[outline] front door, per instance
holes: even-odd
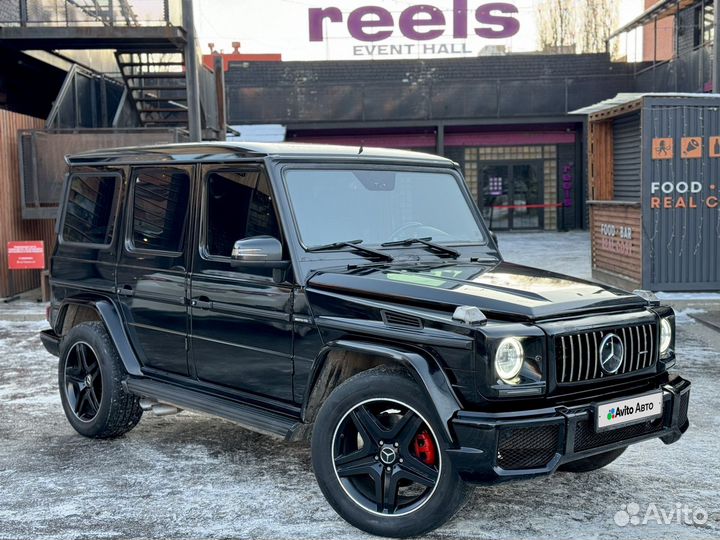
[[[187,351],[187,337],[188,315],[186,303],[188,280],[186,256],[191,219],[190,194],[192,190],[192,167],[155,167],[132,168],[128,188],[129,192],[126,220],[125,240],[117,270],[116,293],[124,315],[131,340],[143,366],[168,375],[188,376]]]
[[[540,162],[513,162],[511,163],[489,163],[480,165],[480,176],[479,205],[486,221],[491,229],[542,229],[544,224],[543,187]]]
[[[191,358],[198,380],[232,390],[292,402],[292,327],[291,322],[293,285],[268,269],[234,268],[229,264],[234,241],[253,236],[270,235],[282,240],[267,175],[259,165],[237,168],[204,168],[201,188],[202,209],[199,218],[199,246],[195,250],[191,281]]]

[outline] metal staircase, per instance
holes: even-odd
[[[128,90],[128,94],[138,113],[141,124],[146,127],[171,127],[188,128],[187,88],[185,73],[185,61],[183,52],[142,52],[117,50],[115,55],[121,73]]]

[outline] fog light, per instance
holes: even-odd
[[[515,378],[519,373],[523,363],[524,357],[524,352],[521,344],[516,338],[504,338],[498,346],[495,356],[495,369],[498,375],[503,381],[508,382]]]
[[[672,339],[672,327],[669,321],[665,318],[661,318],[660,323],[660,354],[665,355],[669,350]]]

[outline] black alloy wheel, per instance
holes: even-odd
[[[437,440],[426,420],[408,405],[393,399],[371,399],[359,404],[347,413],[338,425],[333,439],[333,464],[338,480],[349,497],[357,504],[369,511],[390,515],[404,515],[419,509],[431,496],[436,487],[441,470],[441,457],[437,451],[438,445]]]
[[[65,375],[65,392],[67,401],[72,411],[79,420],[85,422],[92,421],[98,414],[102,397],[102,377],[97,354],[87,342],[78,341],[72,345],[66,356],[64,369]]]
[[[352,525],[374,535],[400,538],[420,536],[438,527],[450,519],[466,500],[468,489],[458,474],[449,452],[451,442],[431,400],[409,372],[389,366],[379,366],[354,375],[337,386],[323,403],[314,419],[312,435],[312,462],[318,484],[329,503],[338,514]]]
[[[103,323],[94,321],[81,323],[73,327],[63,336],[60,346],[60,358],[58,364],[58,378],[61,401],[66,417],[74,429],[83,436],[95,438],[112,438],[120,436],[132,429],[139,421],[143,412],[139,404],[139,398],[127,392],[123,384],[127,374],[118,352]]]

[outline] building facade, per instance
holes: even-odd
[[[287,140],[414,149],[448,156],[461,164],[471,191],[493,229],[568,229],[584,227],[584,117],[569,115],[571,111],[633,88],[633,68],[626,63],[613,63],[607,55],[566,55],[528,54],[518,55],[426,60],[303,62],[230,62],[226,75],[228,124],[274,123],[287,126]]]

